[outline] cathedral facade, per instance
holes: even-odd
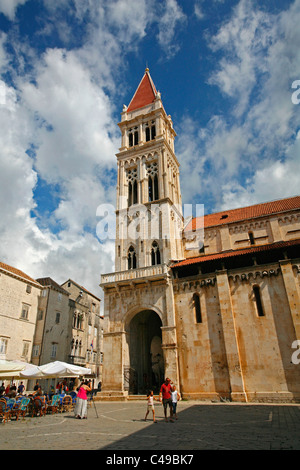
[[[205,400],[260,401],[298,401],[300,397],[300,366],[297,352],[300,347],[300,290],[299,286],[300,264],[300,196],[193,218],[187,221],[183,213],[180,187],[179,164],[174,151],[175,132],[171,118],[164,110],[160,93],[156,89],[147,69],[128,107],[124,106],[119,125],[122,135],[121,146],[116,156],[118,169],[116,219],[115,272],[102,275],[101,283],[104,293],[103,379],[101,397],[105,399],[118,398],[126,399],[129,395],[144,394],[151,388],[157,393],[164,378],[169,376],[184,397]]]

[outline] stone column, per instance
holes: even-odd
[[[285,288],[288,300],[292,318],[295,330],[295,334],[296,338],[300,340],[300,301],[297,289],[296,282],[293,272],[292,264],[290,259],[287,259],[279,261],[283,278]]]
[[[104,354],[103,365],[103,376],[102,391],[97,395],[102,399],[112,399],[116,397],[119,399],[125,398],[129,393],[124,391],[124,379],[123,375],[124,373],[123,369],[124,361],[124,353],[125,331],[117,331],[115,332],[107,332],[103,334],[103,350]]]
[[[167,282],[165,294],[165,300],[166,318],[167,324],[161,327],[162,333],[162,346],[164,357],[165,377],[169,377],[173,383],[177,385],[178,391],[180,388],[179,372],[178,363],[178,355],[177,336],[175,320],[175,310],[174,301],[173,288],[171,283]]]
[[[247,401],[246,393],[245,392],[239,355],[238,342],[236,333],[235,322],[232,307],[230,290],[228,278],[226,270],[216,271],[217,284],[221,316],[222,320],[224,338],[226,355],[231,389],[231,397],[233,401]]]

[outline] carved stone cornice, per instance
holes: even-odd
[[[235,282],[239,282],[250,281],[251,279],[255,280],[256,278],[260,278],[276,276],[281,273],[281,271],[280,266],[276,268],[260,269],[256,269],[251,271],[236,273],[232,273],[228,275],[228,279],[232,279],[234,283]]]

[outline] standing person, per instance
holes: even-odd
[[[23,383],[22,380],[18,387],[18,394],[23,395],[25,388]]]
[[[87,392],[92,390],[91,386],[91,382],[87,381],[86,381],[80,384],[77,396],[76,403],[74,411],[75,417],[78,419],[87,419]]]
[[[159,395],[159,400],[162,401],[164,409],[164,414],[166,422],[168,422],[167,415],[167,409],[169,406],[170,416],[170,422],[173,422],[173,412],[171,396],[172,387],[171,384],[172,383],[170,379],[166,378],[164,383],[162,384]]]
[[[145,420],[146,421],[150,410],[152,410],[153,416],[153,422],[156,423],[158,422],[155,419],[155,413],[154,404],[154,400],[158,401],[160,401],[156,399],[153,394],[153,390],[151,390],[148,395],[147,398],[147,410],[144,421]]]
[[[172,402],[173,416],[175,416],[176,421],[177,419],[177,403],[180,399],[181,398],[180,393],[176,390],[176,386],[173,386],[172,389],[171,396]]]

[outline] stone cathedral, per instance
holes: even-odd
[[[204,400],[226,400],[249,402],[294,402],[300,399],[300,196],[250,206],[197,217],[184,218],[181,198],[179,164],[174,151],[175,132],[171,118],[165,111],[160,93],[156,88],[147,68],[128,107],[124,105],[119,125],[121,132],[121,146],[116,156],[118,169],[116,219],[115,272],[101,275],[101,285],[104,291],[103,383],[101,395],[102,399],[127,398],[131,395],[144,394],[152,388],[157,394],[164,377],[170,377],[184,398]]]

